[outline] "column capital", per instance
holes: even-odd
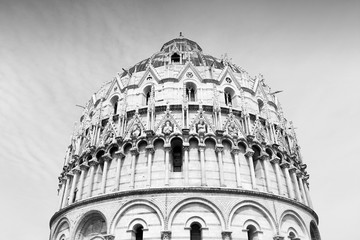
[[[206,146],[205,144],[201,143],[198,145],[200,151],[204,151]]]
[[[164,240],[170,240],[171,238],[171,231],[161,231],[161,239]]]
[[[279,165],[283,168],[290,168],[290,164],[287,162],[285,161]]]
[[[91,166],[95,166],[100,163],[94,158],[93,158],[89,161],[89,165]]]
[[[291,166],[289,170],[290,173],[296,173],[296,169],[297,170],[294,166]]]
[[[279,164],[280,162],[280,158],[276,157],[272,159],[271,158],[270,162],[275,164]]]
[[[72,169],[73,174],[77,174],[81,173],[80,167],[78,166],[76,166],[76,167]]]
[[[231,151],[232,154],[235,155],[239,154],[240,152],[240,151],[239,147],[235,146],[237,147],[233,147]]]
[[[107,154],[105,154],[101,157],[103,161],[108,161],[112,160],[112,158],[108,152]]]
[[[269,155],[267,153],[263,153],[259,158],[262,160],[269,160]]]
[[[223,231],[221,233],[222,235],[222,239],[225,240],[231,240],[231,237],[232,231]]]
[[[219,144],[215,146],[215,151],[218,152],[223,152],[224,146],[220,144]]]
[[[251,149],[249,150],[247,150],[245,154],[246,157],[252,157],[254,153],[255,152]]]
[[[189,145],[183,145],[183,150],[185,151],[189,151]]]
[[[131,156],[132,155],[135,156],[133,155],[138,155],[139,153],[137,148],[134,147],[130,149]]]
[[[171,149],[171,145],[169,144],[165,144],[164,147],[165,151],[170,151]]]
[[[298,170],[296,172],[296,176],[301,179],[302,179],[304,174],[302,174],[304,173]]]
[[[119,158],[120,158],[120,159],[125,157],[125,154],[120,150],[119,150],[115,152],[115,156]]]
[[[149,146],[145,146],[147,147],[145,148],[148,154],[153,154],[155,152],[154,147],[153,145],[147,145]]]
[[[83,170],[87,170],[89,167],[87,163],[85,162],[84,162],[80,165],[80,169]]]

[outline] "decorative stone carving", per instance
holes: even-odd
[[[171,231],[162,231],[161,234],[161,239],[164,240],[170,240],[171,238]]]
[[[135,123],[132,128],[131,135],[132,138],[136,138],[140,136],[141,132],[141,130],[140,126],[136,123]]]
[[[199,120],[199,121],[196,126],[197,132],[198,133],[200,134],[198,135],[204,135],[207,131],[207,125],[205,123],[204,119],[201,117]]]
[[[222,231],[222,239],[225,240],[231,240],[232,239],[231,236],[232,232],[230,231]]]
[[[170,121],[168,119],[165,123],[165,124],[162,131],[165,135],[168,135],[172,133],[173,131],[173,127]]]

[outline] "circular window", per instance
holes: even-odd
[[[226,80],[225,78],[226,82],[231,83],[232,82],[231,78],[227,77],[226,76]]]
[[[152,78],[153,77],[149,76],[147,78],[148,82],[150,80],[152,80]]]
[[[187,72],[186,75],[187,78],[192,78],[193,77],[193,73],[191,72]]]

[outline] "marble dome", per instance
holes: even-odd
[[[50,240],[74,239],[78,240],[113,239],[185,239],[197,240],[214,239],[292,239],[319,240],[318,217],[313,208],[309,191],[307,167],[302,158],[292,122],[286,119],[276,95],[265,82],[263,75],[252,76],[225,56],[218,58],[205,54],[196,42],[180,36],[163,44],[160,51],[117,74],[113,80],[105,83],[87,102],[79,123],[71,137],[59,179],[59,209],[50,220]]]

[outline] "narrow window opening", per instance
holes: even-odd
[[[228,106],[232,105],[232,97],[230,93],[229,92],[225,92],[224,94],[225,100],[225,104]]]
[[[117,113],[118,102],[115,102],[114,107],[114,115],[118,114]]]
[[[256,228],[254,226],[250,225],[247,227],[248,232],[247,230],[248,240],[255,240]]]
[[[141,225],[139,226],[135,229],[135,240],[143,240],[143,228]]]
[[[191,225],[190,236],[190,240],[201,240],[201,227],[198,223],[194,223]]]
[[[171,62],[174,63],[180,63],[180,55],[176,53],[174,53],[171,57]]]
[[[151,94],[149,90],[146,94],[146,105],[149,105],[150,101],[150,98]]]
[[[263,113],[262,112],[264,105],[263,100],[262,102],[259,98],[258,103],[258,107],[259,113]]]

